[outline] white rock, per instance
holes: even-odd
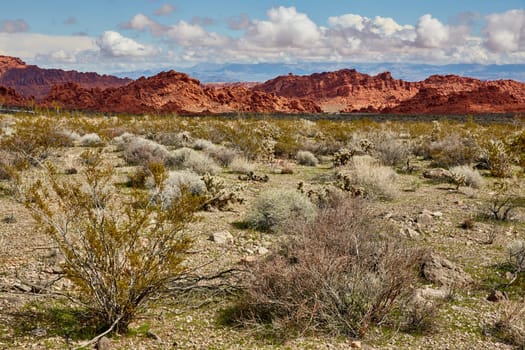
[[[210,240],[218,244],[229,244],[233,243],[234,239],[233,235],[230,232],[226,231],[220,231],[214,233],[210,235],[209,240]]]

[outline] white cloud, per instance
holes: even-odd
[[[72,53],[88,50],[97,50],[97,46],[92,38],[84,36],[57,36],[29,33],[0,33],[0,53],[6,55],[20,57],[28,61],[32,60],[38,55],[47,55],[61,51]]]
[[[15,33],[26,32],[29,30],[29,26],[25,20],[21,19],[17,19],[15,20],[5,20],[0,23],[0,32],[11,33]]]
[[[484,29],[484,33],[486,38],[485,43],[490,50],[497,52],[510,52],[525,51],[525,10],[511,10],[506,12],[487,16],[486,21],[486,25]]]
[[[286,8],[281,6],[281,7],[269,9],[267,13],[269,21],[258,20],[254,20],[247,29],[245,40],[250,43],[256,45],[260,45],[264,47],[285,48],[289,47],[296,48],[307,48],[315,45],[321,36],[318,26],[305,14],[297,12],[295,7]]]
[[[167,30],[166,26],[164,26],[157,22],[151,19],[147,16],[143,14],[139,13],[133,17],[130,21],[126,22],[120,24],[119,27],[123,29],[129,29],[141,31],[149,30],[153,36],[159,36],[163,34]]]
[[[174,41],[179,45],[187,47],[192,46],[219,46],[226,45],[229,40],[226,36],[223,36],[213,32],[207,32],[202,26],[184,21],[181,21],[176,24],[171,26],[165,33],[167,38]]]
[[[424,48],[439,48],[444,46],[448,42],[449,38],[449,28],[443,24],[438,20],[434,18],[429,14],[426,14],[419,18],[416,29],[417,36],[416,40],[416,44]]]
[[[120,33],[112,31],[105,31],[96,41],[96,43],[99,48],[102,55],[108,57],[141,57],[155,54],[156,50],[151,47],[143,45],[129,38],[122,36]]]
[[[165,4],[164,4],[158,9],[154,11],[154,14],[157,16],[165,16],[170,14],[176,10],[175,6],[167,3]]]
[[[346,15],[329,17],[327,22],[333,27],[354,29],[359,32],[368,32],[383,36],[389,36],[402,31],[410,31],[414,29],[414,27],[410,25],[401,25],[391,18],[378,16],[372,19],[355,14],[344,14]]]

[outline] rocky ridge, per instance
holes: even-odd
[[[7,56],[0,56],[0,85],[15,89],[17,93],[27,98],[33,97],[37,100],[41,100],[47,96],[54,85],[67,83],[71,82],[76,83],[85,88],[100,88],[117,87],[125,85],[131,82],[131,79],[119,78],[108,75],[102,75],[91,72],[86,73],[74,71],[67,71],[59,69],[47,69],[41,68],[35,65],[27,65],[25,62],[18,58]]]

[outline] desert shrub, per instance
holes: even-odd
[[[492,330],[496,338],[497,338],[508,344],[513,345],[520,349],[525,348],[525,305],[523,301],[517,302],[507,301],[498,320],[495,322]]]
[[[409,159],[412,151],[410,143],[406,140],[400,139],[398,135],[392,132],[380,132],[374,139],[374,146],[373,153],[376,158],[379,159],[382,164],[388,166],[398,166],[406,163]]]
[[[511,158],[506,146],[502,141],[498,140],[491,140],[486,146],[485,151],[485,155],[491,174],[495,177],[502,177],[500,178],[509,177],[512,175],[512,167]]]
[[[341,148],[343,149],[339,149],[336,153],[334,153],[333,159],[333,163],[334,167],[339,167],[347,165],[351,160],[355,153],[355,150],[346,148]]]
[[[229,166],[230,168],[234,173],[245,174],[253,173],[255,171],[256,165],[245,158],[240,156],[236,156],[232,161]]]
[[[246,324],[264,324],[275,327],[283,334],[325,331],[334,334],[342,334],[353,337],[363,338],[373,325],[395,323],[397,306],[403,307],[408,301],[418,277],[417,264],[421,252],[408,248],[404,241],[388,236],[382,236],[371,222],[370,217],[362,207],[360,201],[347,199],[335,207],[321,210],[317,218],[309,222],[300,219],[285,228],[291,239],[284,243],[279,253],[275,253],[267,259],[257,261],[251,269],[251,279],[247,280],[245,297],[231,313],[233,320]]]
[[[84,147],[95,147],[104,145],[104,143],[98,134],[94,133],[83,134],[79,139],[79,144]]]
[[[363,189],[366,197],[373,199],[381,199],[390,200],[396,198],[399,192],[397,185],[397,176],[394,170],[389,167],[379,165],[375,159],[367,156],[361,156],[359,157],[354,157],[350,166],[342,172],[354,187]]]
[[[153,135],[153,140],[163,145],[168,146],[172,146],[177,148],[186,147],[190,147],[194,142],[193,138],[189,132],[158,132]]]
[[[272,189],[259,194],[254,203],[247,213],[246,221],[250,226],[263,231],[275,232],[281,228],[287,221],[297,218],[307,221],[312,220],[316,214],[316,209],[309,199],[298,191],[286,189]]]
[[[483,178],[479,172],[475,169],[470,166],[466,165],[459,166],[453,167],[449,170],[453,174],[458,174],[464,177],[464,185],[476,188],[481,188],[484,182]]]
[[[474,163],[479,158],[481,151],[479,146],[475,138],[469,135],[464,136],[460,134],[449,134],[441,139],[433,141],[426,139],[420,140],[420,144],[416,147],[415,152],[416,154],[432,160],[432,165],[440,167],[449,167]]]
[[[315,155],[308,151],[299,151],[296,156],[296,159],[299,164],[309,166],[316,166],[319,162]]]
[[[516,181],[500,181],[494,183],[492,186],[492,190],[490,193],[490,197],[485,207],[486,215],[495,220],[502,221],[506,221],[512,218],[512,215],[517,208],[525,206],[525,200],[518,195],[519,187],[519,183]]]
[[[226,167],[230,165],[237,155],[235,151],[226,147],[218,145],[214,145],[214,147],[209,148],[204,151],[208,155],[222,166]]]
[[[217,146],[215,144],[208,140],[202,139],[195,139],[191,147],[192,148],[196,150],[204,150],[212,148]]]
[[[76,288],[70,291],[69,297],[90,311],[92,317],[100,326],[112,328],[120,332],[125,331],[137,313],[153,298],[161,294],[184,274],[187,268],[183,263],[188,250],[192,246],[191,239],[181,232],[186,223],[191,221],[197,203],[192,195],[182,195],[175,205],[166,206],[151,199],[148,193],[143,191],[119,191],[114,185],[114,168],[103,164],[99,153],[92,152],[83,154],[84,164],[80,178],[60,177],[50,165],[43,177],[28,186],[21,185],[21,198],[36,220],[39,226],[57,245],[64,258],[63,269],[65,276],[71,280]],[[162,192],[165,173],[160,166],[154,176],[157,192]]]
[[[146,166],[150,163],[165,163],[168,161],[169,153],[165,146],[159,144],[153,141],[126,133],[114,139],[117,144],[117,148],[123,150],[123,157],[128,164],[135,165],[144,165]]]
[[[156,200],[160,201],[164,206],[168,206],[180,199],[184,192],[186,191],[195,196],[203,196],[206,192],[206,185],[199,175],[190,171],[182,170],[184,171],[170,171],[163,184],[163,187],[161,191],[157,191],[157,189],[154,185],[154,183],[149,183],[150,187],[153,187],[151,191]]]
[[[168,164],[177,168],[184,169],[188,169],[193,171],[198,174],[203,175],[207,173],[212,174],[217,174],[220,170],[219,166],[208,156],[206,154],[200,153],[190,148],[181,148],[174,151],[170,154]]]
[[[21,119],[15,124],[13,133],[2,138],[0,142],[0,148],[1,148],[17,156],[15,162],[19,167],[23,163],[31,164],[35,165],[38,164],[47,157],[53,148],[73,146],[73,139],[63,132],[62,128],[59,124],[48,118],[41,117],[35,118],[25,118]]]

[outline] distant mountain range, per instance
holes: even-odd
[[[263,82],[280,75],[291,73],[295,75],[307,75],[319,72],[326,72],[339,70],[347,68],[352,69],[371,75],[375,75],[382,72],[389,71],[397,78],[407,81],[421,81],[432,75],[453,75],[473,77],[482,80],[489,80],[510,79],[525,82],[525,64],[490,65],[472,64],[459,64],[437,65],[402,63],[348,63],[301,63],[293,64],[271,63],[245,64],[218,64],[204,63],[189,67],[182,68],[172,67],[167,68],[183,71],[204,83],[211,82]],[[143,76],[147,77],[155,75],[164,69],[152,69],[143,71],[120,72],[115,76],[135,79]]]
[[[108,113],[120,113],[141,114],[149,113],[172,114],[276,113],[293,114],[334,113],[441,114],[525,113],[525,83],[509,79],[502,79],[514,69],[518,75],[524,72],[517,66],[504,66],[503,73],[496,73],[502,66],[489,67],[468,65],[446,66],[450,69],[461,70],[461,74],[432,74],[436,66],[419,66],[417,73],[426,79],[399,79],[386,69],[393,68],[414,74],[416,67],[410,66],[368,65],[364,70],[381,70],[376,74],[369,74],[346,68],[337,70],[332,64],[284,65],[265,64],[255,65],[199,65],[183,73],[168,69],[152,76],[134,79],[57,69],[46,69],[27,64],[16,57],[0,56],[0,107],[36,106]],[[485,80],[467,77],[465,71],[475,71],[490,73],[497,79]],[[154,74],[150,70],[140,75]],[[307,74],[313,70],[320,73]]]

